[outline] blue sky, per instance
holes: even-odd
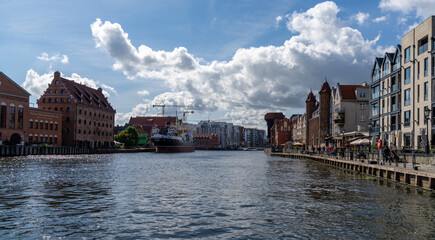
[[[31,102],[35,101],[46,87],[54,71],[60,71],[64,77],[83,82],[93,87],[103,87],[117,113],[117,123],[127,122],[130,116],[157,114],[161,109],[152,109],[152,104],[172,104],[188,106],[197,112],[188,118],[192,121],[228,119],[237,125],[264,127],[263,114],[268,111],[283,111],[288,115],[304,112],[304,99],[311,87],[316,92],[326,76],[331,85],[360,83],[369,79],[371,66],[375,56],[381,56],[400,42],[400,37],[411,28],[434,13],[435,1],[421,0],[337,1],[332,2],[283,0],[259,1],[210,1],[202,0],[180,1],[1,1],[0,2],[0,70],[32,93]],[[167,108],[166,112],[173,114],[184,109]]]

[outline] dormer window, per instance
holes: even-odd
[[[58,81],[56,79],[55,84],[58,85]]]
[[[52,90],[50,88],[49,93],[52,94]]]

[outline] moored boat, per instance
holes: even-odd
[[[156,152],[161,153],[168,153],[191,152],[195,152],[195,143],[193,142],[193,138],[191,133],[182,131],[172,127],[167,128],[167,129],[155,127],[153,130],[153,134],[150,138],[156,148]]]

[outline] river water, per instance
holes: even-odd
[[[309,160],[291,159],[267,156],[261,151],[198,151],[194,153],[172,154],[136,153],[101,155],[54,156],[35,156],[0,159],[0,239],[7,239],[115,239],[153,239],[183,238],[242,239],[429,239],[435,239],[435,193],[425,191],[337,169]]]

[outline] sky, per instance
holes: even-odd
[[[331,86],[338,84],[359,84],[370,79],[370,73],[375,57],[382,57],[386,51],[392,52],[404,34],[435,13],[435,0],[383,0],[349,1],[247,0],[243,1],[219,0],[67,1],[12,1],[0,0],[0,70],[31,93],[30,103],[35,103],[51,81],[55,71],[61,72],[62,76],[95,88],[101,87],[116,111],[116,124],[127,123],[130,117],[162,114],[162,108],[153,108],[152,105],[166,105],[165,115],[181,115],[182,111],[193,110],[195,114],[188,114],[187,122],[195,123],[201,120],[224,121],[247,127],[265,128],[264,114],[268,112],[281,111],[288,117],[305,111],[305,100],[310,90],[317,93],[326,78]]]

